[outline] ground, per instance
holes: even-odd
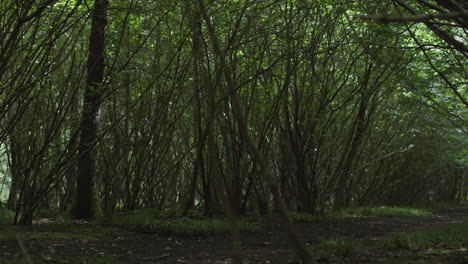
[[[45,220],[30,227],[0,227],[0,260],[29,257],[38,260],[42,263],[133,263],[137,264],[148,263],[230,263],[231,242],[228,234],[196,236],[188,236],[135,232],[127,229],[82,222],[64,225],[51,225]],[[428,217],[409,218],[395,217],[386,218],[374,217],[358,217],[344,221],[326,219],[305,223],[297,223],[297,228],[303,239],[313,250],[322,239],[345,238],[362,243],[362,249],[348,257],[338,256],[328,253],[315,252],[314,260],[318,263],[440,263],[467,263],[467,251],[459,247],[439,245],[429,248],[417,250],[389,250],[380,249],[375,245],[394,232],[411,232],[419,229],[443,226],[463,222],[468,216],[468,210],[439,214]],[[244,263],[298,263],[290,252],[285,231],[275,216],[261,220],[262,231],[242,233]]]

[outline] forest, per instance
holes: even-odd
[[[461,263],[467,261],[468,209],[468,3],[464,0],[385,0],[381,1],[295,0],[1,0],[0,5],[0,263],[66,263],[85,257],[80,263],[288,263],[359,263],[385,256],[390,249],[412,249],[426,234],[408,233],[409,238],[387,237],[394,231],[419,232],[419,227],[438,228],[428,232],[451,234],[450,239],[416,248],[438,247],[451,252],[434,257],[441,263]],[[361,232],[364,243],[374,237],[386,246],[375,257],[367,249],[351,255],[353,241],[348,238]],[[89,249],[113,245],[130,249],[106,262],[107,254]],[[192,256],[201,249],[172,246],[175,242],[201,245],[213,254],[198,260]],[[152,241],[141,257],[132,257],[143,236]],[[44,255],[53,245],[76,245],[67,251],[66,246]],[[147,233],[166,236],[165,241],[153,241]],[[338,252],[317,256],[318,252],[331,247]],[[372,230],[380,218],[384,226]],[[405,260],[415,254],[398,253]],[[319,249],[309,249],[321,241]],[[157,248],[162,252],[147,256]],[[329,230],[320,236],[320,228]],[[222,243],[226,248],[215,250]]]

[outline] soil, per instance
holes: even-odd
[[[107,258],[114,264],[173,263],[207,263],[226,264],[231,263],[231,242],[228,234],[197,236],[186,236],[136,232],[117,227],[111,227],[82,222],[62,226],[49,224],[44,220],[30,227],[0,227],[0,233],[5,234],[0,240],[0,260],[29,256],[44,263],[100,263],[92,261]],[[468,250],[459,248],[437,245],[441,250],[426,249],[416,250],[384,250],[377,247],[378,242],[395,232],[410,232],[425,228],[436,227],[463,222],[468,216],[468,211],[442,213],[431,217],[417,218],[398,218],[358,217],[342,221],[324,220],[306,223],[297,223],[296,226],[304,241],[313,249],[322,239],[347,238],[361,242],[364,248],[349,257],[342,257],[317,253],[314,258],[317,263],[461,263],[467,263]],[[293,256],[289,248],[286,233],[276,217],[272,216],[261,221],[262,231],[242,233],[244,263],[299,263]]]

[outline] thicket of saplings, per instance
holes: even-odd
[[[98,152],[97,176],[92,200],[95,204],[95,220],[105,223],[125,224],[137,229],[149,229],[155,231],[174,230],[179,227],[167,227],[167,221],[159,221],[166,219],[191,218],[190,225],[197,226],[200,219],[214,219],[205,230],[199,232],[195,226],[193,231],[173,231],[190,233],[203,232],[217,232],[228,227],[221,219],[225,219],[227,203],[241,219],[251,219],[278,212],[268,185],[253,161],[247,155],[240,159],[240,167],[237,172],[228,164],[218,164],[226,167],[219,175],[198,171],[199,179],[193,175],[195,168],[188,163],[178,164],[167,171],[165,175],[152,174],[151,168],[135,167],[134,171],[124,170],[125,174],[116,174],[110,177],[107,164],[110,153]],[[460,168],[441,145],[429,148],[429,142],[421,140],[421,146],[415,150],[405,150],[394,157],[382,160],[377,164],[370,164],[358,174],[351,174],[351,180],[344,187],[346,205],[338,207],[335,202],[337,184],[334,177],[314,177],[309,171],[302,185],[299,176],[295,174],[294,166],[285,171],[276,167],[278,186],[288,210],[298,215],[303,214],[322,216],[340,214],[343,208],[354,208],[383,207],[388,212],[392,207],[414,208],[427,208],[442,204],[460,204],[468,199],[467,177],[464,168]],[[70,211],[76,198],[75,189],[75,170],[70,168],[69,174],[52,184],[47,185],[45,194],[41,195],[40,188],[29,186],[26,178],[19,184],[4,185],[3,190],[9,187],[11,191],[8,199],[0,204],[3,213],[12,218],[12,222],[18,224],[21,217],[26,213],[30,213],[33,219],[48,217],[70,218]],[[246,223],[240,226],[245,229],[253,229]],[[380,215],[365,211],[357,214]],[[182,225],[178,220],[170,224],[177,226]],[[37,188],[34,192],[22,191],[26,189]],[[46,183],[47,178],[35,176]],[[240,178],[229,178],[236,173]],[[39,195],[32,199],[32,193]],[[272,166],[279,165],[271,161]]]
[[[144,200],[133,201],[140,206],[130,209],[122,206],[124,198],[119,198],[111,214],[104,212],[106,197],[99,196],[102,192],[97,192],[95,196],[98,206],[94,219],[88,219],[100,224],[126,227],[134,230],[173,234],[186,234],[190,235],[209,234],[228,232],[230,227],[226,219],[225,208],[226,204],[218,199],[214,203],[217,207],[207,211],[202,200],[195,199],[189,210],[178,201],[182,196],[175,196],[171,198],[170,193],[166,193],[166,199],[174,202],[158,208],[145,206],[149,202]],[[412,193],[400,193],[399,199],[392,204],[388,205],[361,206],[357,205],[339,209],[333,208],[333,204],[314,211],[303,211],[298,205],[293,203],[294,199],[288,199],[284,197],[289,208],[292,219],[299,222],[330,221],[345,221],[357,216],[392,217],[427,217],[440,210],[458,210],[467,208],[467,203],[461,199],[456,199],[433,201],[434,192],[428,192],[423,201],[419,201],[415,205]],[[45,218],[55,225],[68,225],[74,223],[69,210],[73,201],[69,199],[57,199],[57,195],[50,195],[34,210],[33,223]],[[245,208],[235,208],[235,214],[240,218],[240,229],[244,231],[257,231],[261,229],[258,223],[261,218],[277,213],[274,202],[270,199],[265,204],[258,204],[253,195],[246,202]],[[2,203],[0,209],[0,225],[7,225],[15,223],[20,215],[14,208],[8,208],[8,203]],[[400,204],[403,198],[408,198],[408,204]],[[402,190],[406,190],[411,186],[404,186]],[[448,192],[446,188],[441,188],[442,192]],[[394,197],[398,195],[393,193],[388,197]],[[443,197],[439,192],[440,197],[447,198],[447,193]],[[391,238],[395,241],[399,241],[399,238]],[[450,197],[457,198],[453,193]],[[69,197],[65,193],[62,197]]]

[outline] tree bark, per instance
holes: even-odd
[[[96,217],[98,212],[98,207],[94,191],[94,180],[96,173],[96,151],[95,146],[97,138],[97,117],[103,92],[103,86],[105,63],[106,35],[106,29],[108,22],[108,18],[109,0],[95,0],[92,15],[92,21],[88,60],[87,63],[87,78],[83,101],[82,120],[81,118],[80,129],[81,134],[78,149],[78,173],[75,205],[72,211],[73,216],[78,219],[88,219]]]

